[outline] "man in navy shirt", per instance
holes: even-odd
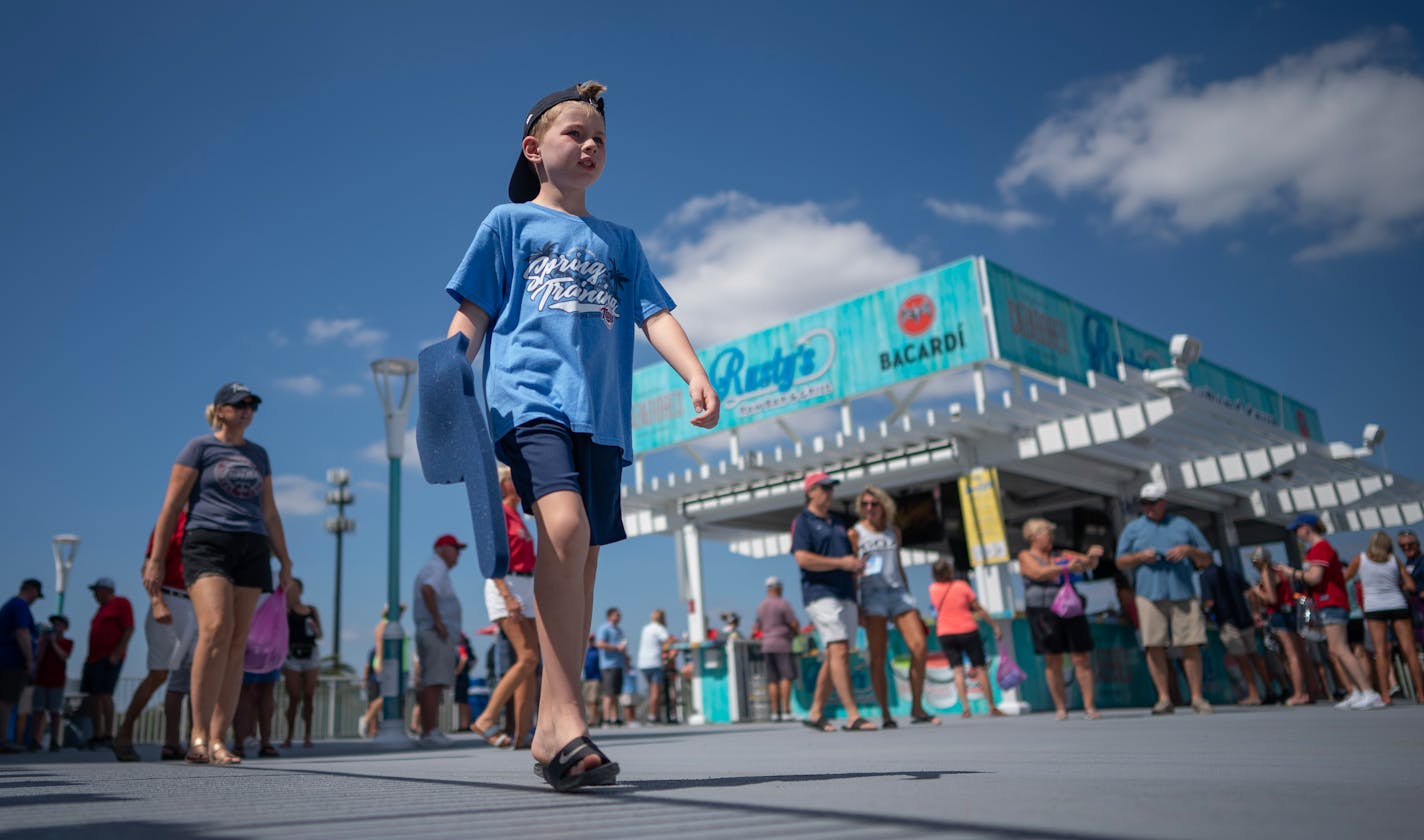
[[[1255,706],[1263,703],[1256,685],[1258,675],[1264,688],[1270,693],[1270,675],[1263,658],[1257,651],[1254,620],[1245,597],[1249,586],[1240,572],[1224,565],[1209,565],[1199,574],[1203,612],[1216,623],[1228,663],[1236,664],[1248,693],[1239,705]]]
[[[845,527],[830,514],[834,486],[840,482],[824,472],[808,473],[802,482],[807,505],[792,524],[792,550],[800,570],[803,603],[820,638],[823,649],[823,662],[806,725],[821,731],[834,731],[822,712],[832,684],[850,721],[845,728],[849,730],[873,730],[875,726],[860,716],[852,689],[848,648],[858,628],[855,575],[864,569],[864,562],[853,551]]]
[[[42,583],[37,579],[27,579],[22,584],[18,594],[0,607],[0,753],[18,752],[20,748],[9,743],[5,736],[12,707],[17,703],[25,687],[31,683],[36,671],[35,647],[36,627],[29,605],[42,596]],[[23,733],[17,733],[17,737],[23,739]]]

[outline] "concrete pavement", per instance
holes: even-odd
[[[157,761],[156,748],[143,748],[144,763],[120,765],[107,753],[0,755],[0,838],[73,837],[215,838],[562,837],[818,837],[1053,838],[1057,840],[1247,836],[1274,838],[1402,837],[1416,834],[1424,708],[1409,706],[1374,712],[1341,713],[1328,707],[1221,709],[1217,715],[1150,718],[1143,709],[1111,711],[1101,721],[1054,721],[1048,714],[1004,719],[945,720],[943,727],[909,726],[886,732],[820,734],[796,724],[594,730],[595,739],[623,768],[622,785],[558,795],[533,776],[528,752],[497,751],[468,735],[450,750],[377,753],[360,743],[334,742],[224,769]]]

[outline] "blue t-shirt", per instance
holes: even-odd
[[[600,670],[619,669],[627,669],[627,660],[624,651],[610,650],[598,648],[598,663]],[[620,627],[608,622],[598,629],[595,640],[608,644],[617,645],[626,641],[626,637]]]
[[[1151,548],[1157,552],[1158,560],[1135,567],[1134,588],[1136,594],[1150,601],[1173,600],[1185,600],[1198,597],[1193,582],[1195,566],[1190,557],[1174,563],[1166,560],[1166,553],[1175,546],[1185,544],[1207,551],[1212,549],[1198,528],[1189,519],[1168,513],[1160,522],[1154,522],[1146,516],[1139,517],[1124,528],[1117,545],[1117,557]]]
[[[28,602],[18,595],[13,597],[0,608],[0,668],[7,669],[23,668],[26,663],[23,651],[15,638],[16,630],[29,629],[32,647],[37,640],[36,626]]]
[[[537,419],[552,420],[591,437],[594,443],[620,447],[624,466],[632,463],[630,412],[634,328],[661,310],[672,310],[675,305],[652,272],[637,237],[630,229],[592,217],[580,217],[528,203],[496,206],[482,222],[465,257],[445,289],[459,302],[470,301],[490,316],[484,367],[491,433],[497,441],[518,425]]]
[[[803,509],[792,524],[792,552],[805,551],[827,557],[842,557],[854,553],[845,527],[832,519],[819,517],[807,509]],[[803,568],[799,571],[804,605],[808,605],[817,600],[828,597],[843,600],[855,600],[855,578],[852,572],[844,570],[811,571]]]
[[[590,646],[586,652],[583,669],[583,679],[587,681],[598,681],[601,677],[601,673],[599,665],[599,657],[600,651],[596,648]]]
[[[222,442],[214,435],[210,434],[191,439],[178,456],[175,463],[195,469],[200,473],[188,497],[189,510],[186,527],[188,531],[202,529],[231,532],[267,534],[262,511],[262,496],[265,478],[271,474],[267,452],[258,444],[248,441],[236,446]]]

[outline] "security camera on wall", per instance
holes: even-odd
[[[1201,342],[1187,334],[1177,334],[1172,337],[1170,344],[1170,354],[1173,366],[1184,371],[1192,364],[1199,360],[1201,353]]]
[[[1187,334],[1176,334],[1171,339],[1169,349],[1172,363],[1172,367],[1144,371],[1143,376],[1145,381],[1161,390],[1192,390],[1186,378],[1186,372],[1189,366],[1199,360],[1201,353],[1201,342]]]

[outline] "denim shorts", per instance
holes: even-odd
[[[869,584],[863,584],[860,590],[860,609],[863,614],[869,616],[892,618],[916,610],[916,604],[913,597],[906,588]]]
[[[575,492],[582,498],[590,529],[590,545],[599,547],[626,539],[621,510],[621,484],[622,466],[621,451],[618,447],[594,443],[591,435],[571,431],[567,426],[550,420],[535,420],[517,426],[500,439],[497,446],[499,458],[510,467],[511,477],[525,512],[533,514],[533,503],[550,493],[563,490]]]
[[[1343,607],[1321,607],[1315,611],[1321,623],[1325,625],[1344,625],[1348,623],[1349,613],[1347,609]]]
[[[1296,628],[1296,617],[1293,610],[1279,610],[1268,615],[1268,624],[1271,629],[1275,631],[1284,631],[1295,632]]]
[[[661,667],[655,667],[653,668],[643,668],[639,669],[646,683],[651,686],[653,685],[662,686],[666,684],[665,675],[665,669]]]

